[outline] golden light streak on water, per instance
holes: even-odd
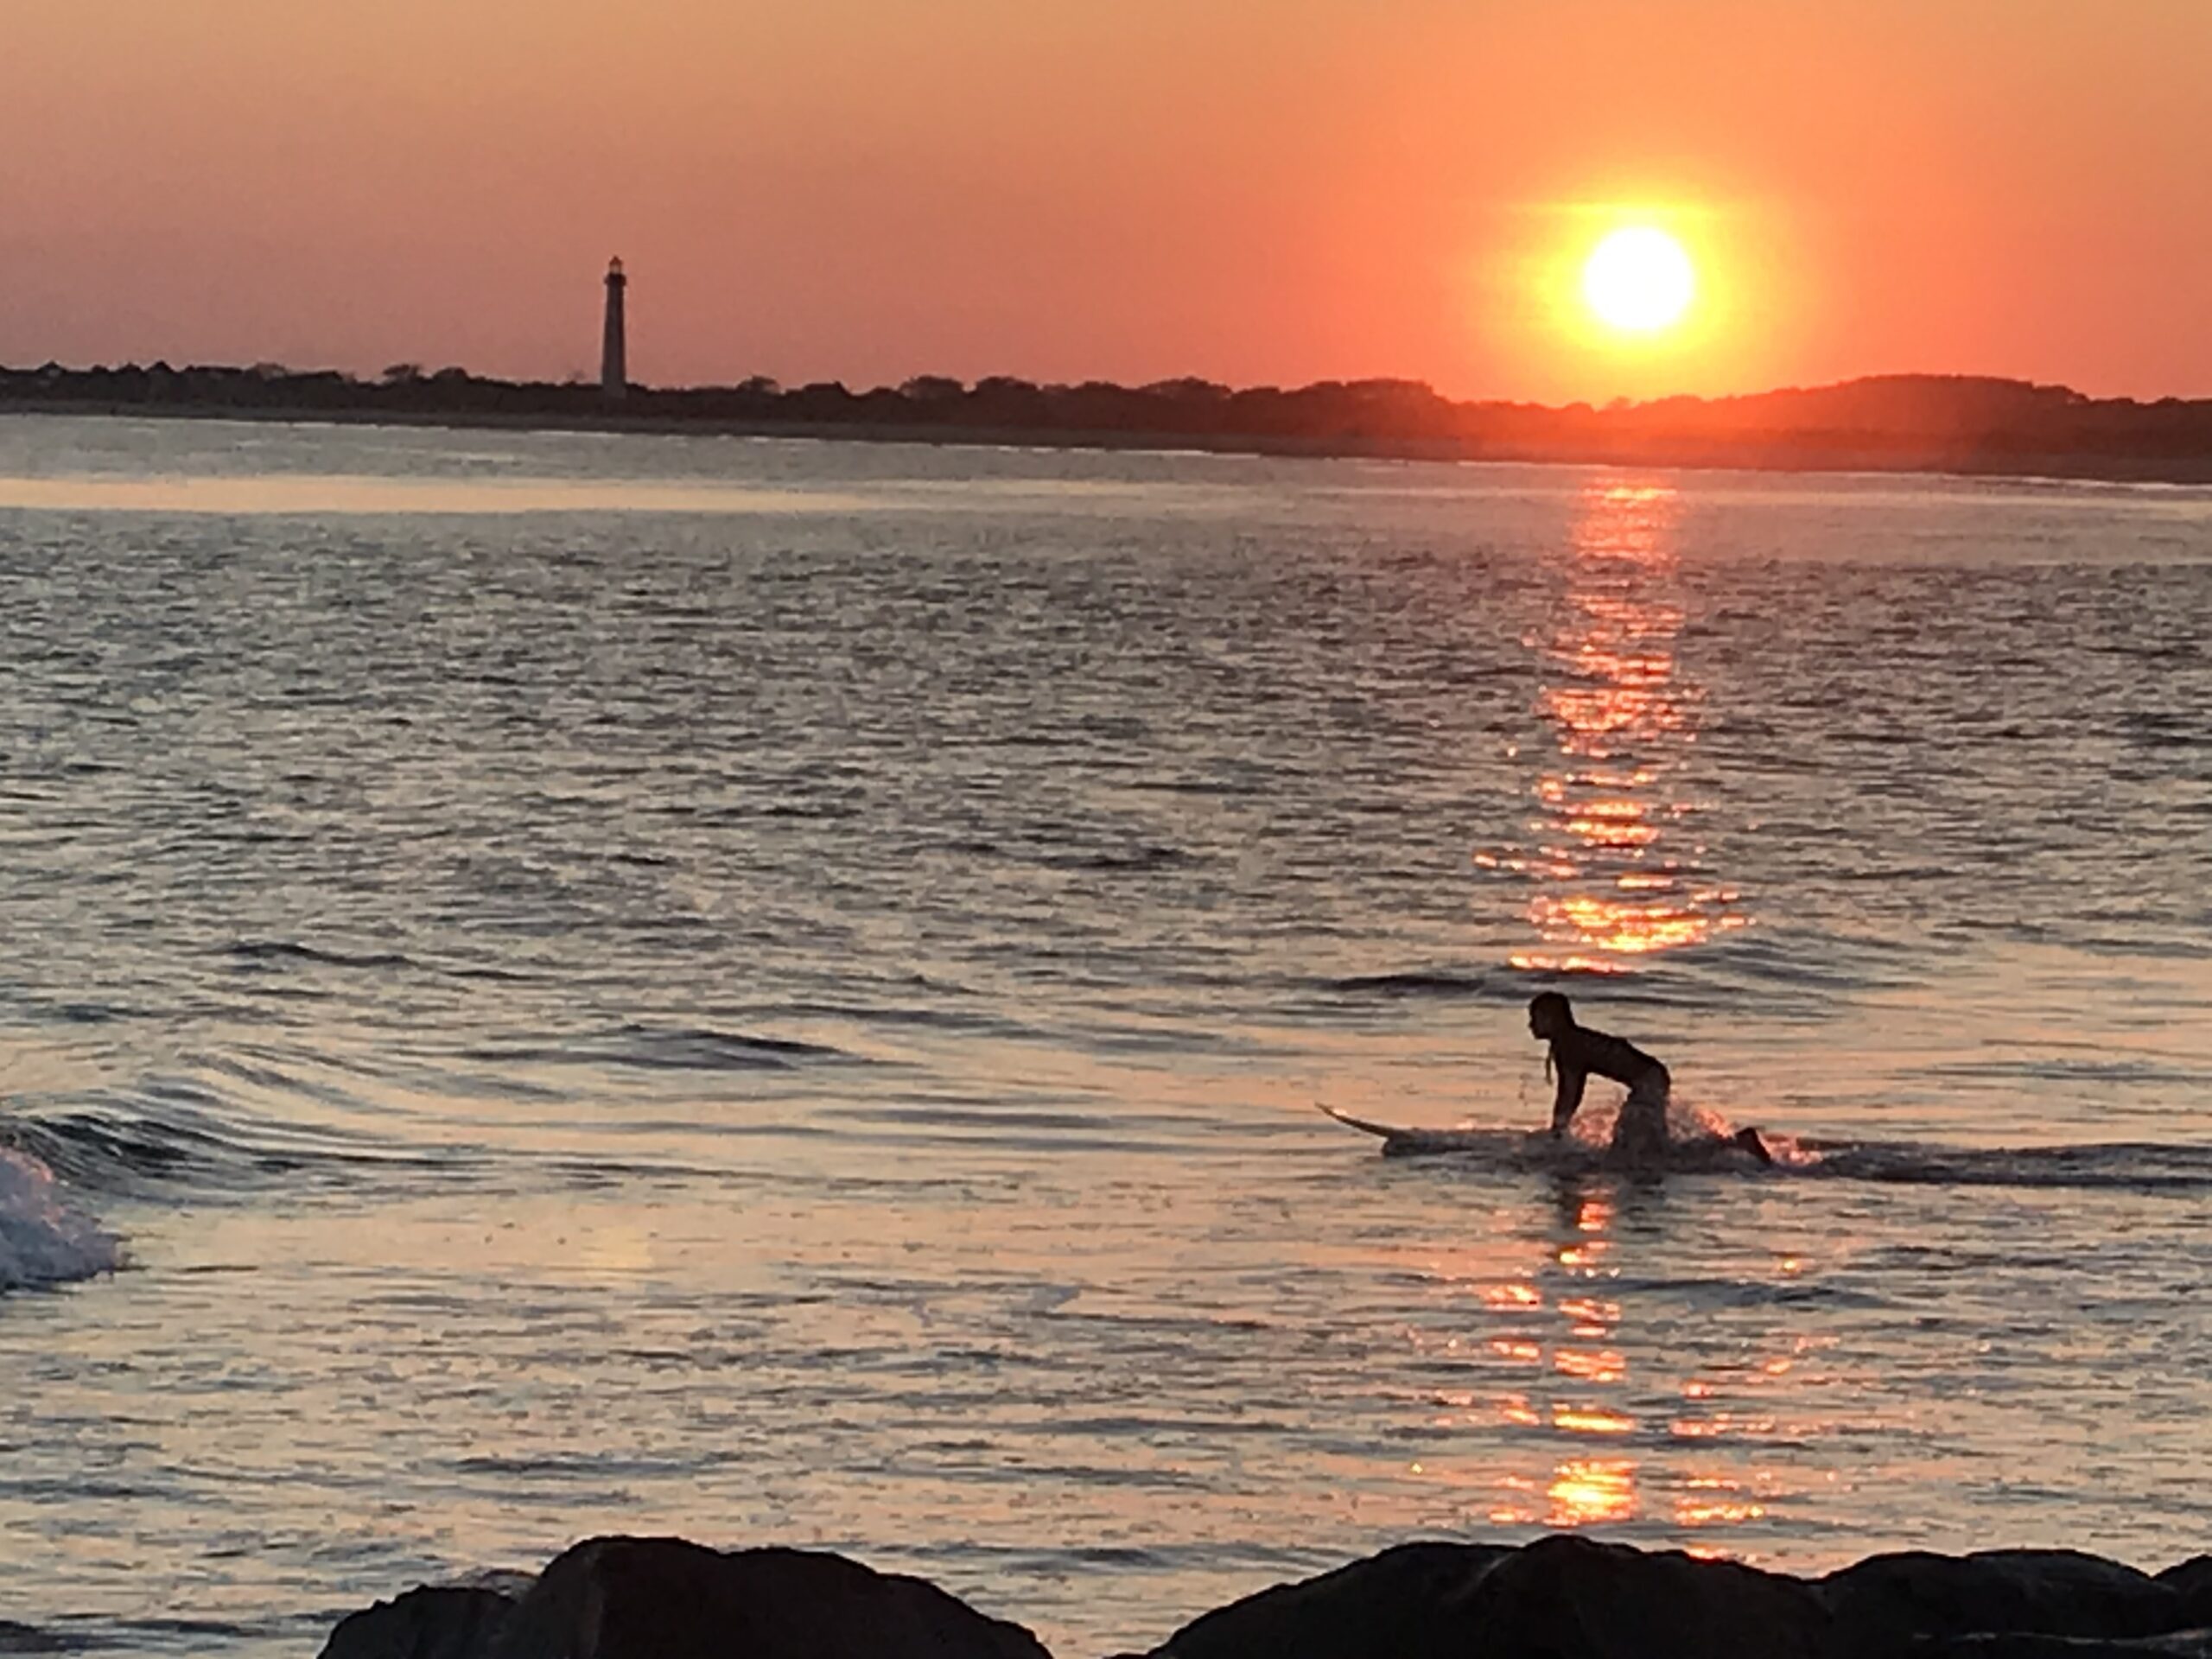
[[[1524,913],[1542,946],[1511,954],[1512,965],[1524,969],[1618,974],[1640,957],[1691,946],[1749,922],[1736,890],[1699,870],[1703,849],[1687,842],[1686,823],[1698,809],[1681,775],[1693,746],[1702,689],[1682,679],[1675,647],[1684,619],[1678,590],[1680,500],[1673,485],[1597,482],[1586,492],[1564,562],[1563,620],[1551,634],[1531,637],[1548,672],[1539,704],[1554,734],[1548,767],[1529,786],[1541,814],[1531,822],[1536,849],[1477,854],[1477,865],[1534,881]]]
[[[1631,1433],[1637,1427],[1635,1420],[1624,1414],[1599,1408],[1582,1408],[1560,1407],[1554,1409],[1552,1421],[1554,1427],[1569,1433],[1601,1435],[1616,1435]]]
[[[1624,1460],[1573,1460],[1560,1465],[1546,1493],[1552,1503],[1543,1522],[1554,1528],[1573,1528],[1624,1522],[1634,1518],[1641,1510],[1634,1463]]]
[[[1560,1374],[1597,1382],[1615,1382],[1624,1378],[1627,1370],[1625,1359],[1619,1351],[1610,1350],[1589,1351],[1569,1349],[1554,1350],[1553,1359],[1554,1370]]]

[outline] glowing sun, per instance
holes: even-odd
[[[1582,270],[1582,289],[1586,301],[1597,317],[1614,329],[1637,334],[1656,333],[1681,321],[1695,295],[1696,278],[1692,262],[1680,242],[1663,230],[1643,225],[1615,230],[1599,242]]]

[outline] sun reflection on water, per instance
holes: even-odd
[[[1560,1465],[1547,1492],[1552,1506],[1544,1523],[1552,1528],[1571,1528],[1621,1522],[1634,1518],[1640,1508],[1635,1463],[1629,1460],[1572,1460]]]
[[[1561,619],[1550,633],[1529,636],[1547,670],[1539,705],[1554,740],[1530,790],[1539,808],[1530,844],[1476,855],[1477,865],[1518,877],[1534,887],[1525,911],[1541,947],[1513,954],[1512,965],[1526,969],[1622,973],[1639,957],[1694,944],[1748,922],[1737,892],[1712,876],[1688,824],[1697,808],[1681,775],[1694,742],[1701,689],[1681,677],[1675,649],[1685,616],[1679,592],[1679,497],[1669,483],[1596,482],[1586,492],[1562,570]]]
[[[1784,1415],[1768,1390],[1821,1369],[1828,1339],[1791,1332],[1760,1335],[1721,1359],[1681,1365],[1670,1354],[1669,1332],[1642,1330],[1616,1255],[1633,1255],[1650,1218],[1647,1200],[1630,1183],[1586,1174],[1560,1179],[1547,1222],[1517,1235],[1512,1254],[1446,1247],[1424,1255],[1422,1271],[1458,1319],[1440,1329],[1408,1331],[1425,1351],[1467,1368],[1455,1385],[1425,1395],[1421,1404],[1440,1450],[1423,1457],[1424,1480],[1474,1489],[1461,1512],[1494,1525],[1530,1529],[1625,1529],[1629,1535],[1737,1558],[1802,1488],[1773,1453],[1819,1431],[1817,1421]],[[1468,1456],[1440,1449],[1465,1437]]]
[[[1694,1477],[1684,1483],[1686,1489],[1674,1500],[1676,1523],[1687,1527],[1738,1524],[1764,1517],[1765,1507],[1745,1491],[1741,1483],[1721,1477]]]

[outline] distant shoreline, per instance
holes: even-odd
[[[970,419],[968,405],[990,404],[989,382],[927,402],[904,390],[853,394],[842,388],[635,390],[626,407],[608,406],[592,388],[530,386],[463,378],[374,384],[326,373],[270,381],[248,370],[48,371],[36,385],[25,372],[0,370],[0,415],[774,438],[1103,452],[1177,452],[1294,458],[1541,464],[1808,474],[1931,474],[2194,486],[2212,485],[2212,401],[2138,404],[2007,382],[1911,377],[1713,402],[1688,399],[1607,410],[1452,404],[1399,382],[1240,393],[1211,388],[1194,415],[1186,394],[1151,389],[1023,388],[1045,405],[1036,420]],[[81,382],[136,376],[137,396],[84,396]],[[1235,410],[1255,397],[1280,429],[1237,429]],[[1079,424],[1065,418],[1111,397],[1116,421]],[[1997,418],[2013,410],[1959,405],[2001,404],[2009,396],[2037,418]],[[200,379],[219,386],[222,396],[193,397],[188,388]],[[1304,416],[1315,429],[1280,429]],[[1351,420],[1338,404],[1360,399]],[[2094,447],[2063,441],[2087,432]]]

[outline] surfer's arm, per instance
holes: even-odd
[[[1550,1133],[1555,1138],[1562,1135],[1581,1103],[1588,1074],[1580,1069],[1561,1065],[1557,1068],[1557,1091],[1552,1114]]]

